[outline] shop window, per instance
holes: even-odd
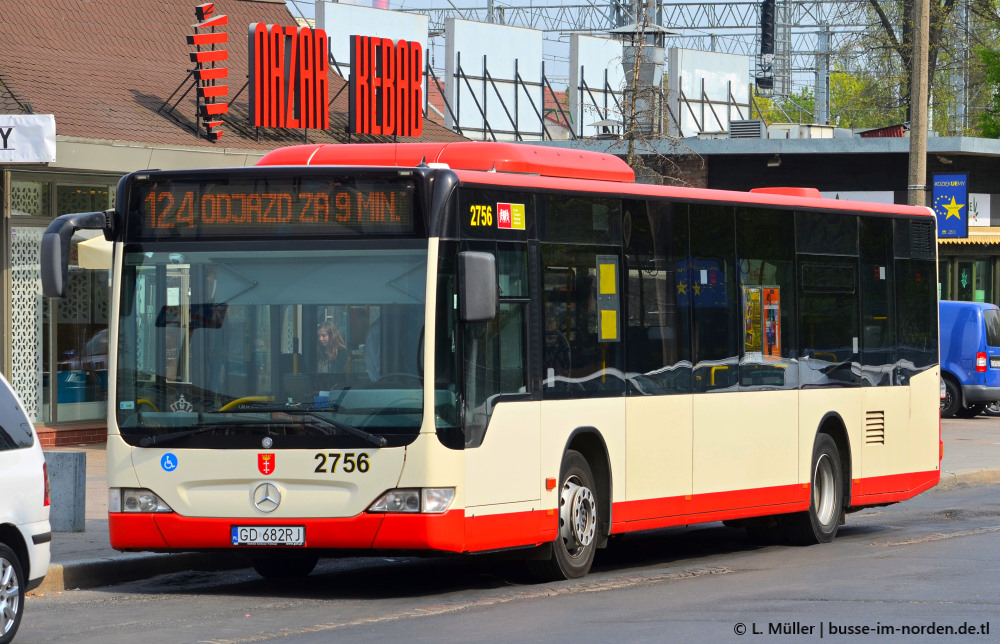
[[[16,217],[50,217],[50,182],[11,180],[11,216]]]

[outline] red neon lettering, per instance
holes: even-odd
[[[251,71],[250,76],[250,95],[251,123],[257,127],[265,127],[267,122],[268,88],[266,77],[268,49],[267,26],[263,23],[257,23],[250,26],[249,38]]]
[[[396,126],[397,134],[404,136],[409,136],[411,128],[409,114],[410,85],[409,81],[410,73],[409,57],[410,53],[410,47],[408,42],[400,39],[395,50],[397,75],[396,82]]]
[[[317,121],[316,127],[320,129],[329,129],[329,103],[328,99],[329,89],[328,71],[329,67],[328,42],[328,37],[325,31],[321,29],[314,29],[313,33],[314,38],[313,51],[315,57],[312,68],[314,80],[312,97],[315,103],[314,113]]]
[[[286,27],[283,42],[285,46],[286,58],[284,68],[284,89],[286,96],[285,101],[286,107],[283,122],[283,127],[292,128],[300,128],[298,94],[296,90],[301,72],[298,62],[298,37],[300,30],[295,27]],[[304,28],[300,31],[309,32],[308,28]]]
[[[409,59],[410,65],[409,81],[410,93],[409,109],[410,127],[410,136],[419,137],[422,132],[423,121],[422,117],[423,99],[422,94],[423,72],[423,62],[422,47],[419,42],[413,41],[410,45],[410,55]]]
[[[297,37],[297,46],[299,57],[299,66],[297,80],[297,102],[299,110],[299,118],[301,127],[310,128],[315,128],[317,119],[316,104],[314,99],[315,77],[315,70],[314,51],[317,44],[312,31],[307,29],[301,29]]]
[[[271,127],[280,127],[285,120],[284,107],[285,107],[284,98],[285,76],[284,65],[284,31],[282,27],[277,25],[271,25],[268,41],[269,46],[267,66],[267,81],[269,92],[268,110],[269,114],[266,126]]]
[[[395,44],[390,38],[382,39],[381,55],[381,104],[382,130],[383,134],[389,135],[397,133],[397,126],[395,102],[395,78],[397,71],[395,51]]]
[[[376,70],[382,39],[375,37],[369,37],[369,64],[374,72],[369,84],[370,90],[369,105],[370,117],[369,115],[370,127],[369,133],[379,135],[383,133],[378,114],[379,107],[378,94],[382,86],[382,80]]]
[[[370,134],[369,108],[370,100],[370,83],[371,69],[368,44],[369,36],[353,36],[351,43],[351,51],[352,65],[349,88],[352,108],[350,116],[352,132]]]

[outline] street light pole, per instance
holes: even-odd
[[[926,186],[927,161],[926,154],[928,125],[927,121],[928,103],[928,94],[929,0],[915,0],[913,8],[913,36],[911,66],[910,127],[909,169],[908,180],[908,204],[925,206],[927,201]]]

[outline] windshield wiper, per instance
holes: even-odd
[[[382,436],[371,433],[363,429],[342,423],[321,415],[312,410],[294,407],[280,406],[256,406],[252,401],[241,405],[240,411],[249,412],[284,413],[291,415],[301,415],[317,421],[326,427],[332,427],[366,441],[377,447],[385,447],[389,441]]]
[[[385,447],[388,442],[386,438],[380,435],[374,434],[362,429],[336,421],[311,411],[301,410],[293,410],[294,413],[303,415],[328,425],[362,439],[377,447]]]
[[[214,431],[221,428],[230,428],[241,425],[252,424],[271,424],[270,421],[257,421],[251,420],[238,423],[211,423],[201,424],[191,429],[164,434],[144,436],[139,442],[140,446],[144,447],[148,447],[172,441],[189,436]]]

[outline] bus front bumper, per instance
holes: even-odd
[[[540,545],[556,538],[558,526],[554,511],[534,511],[478,517],[467,516],[465,510],[452,510],[441,514],[367,513],[345,518],[264,519],[252,518],[185,517],[174,513],[109,513],[110,542],[113,548],[124,551],[179,552],[228,549],[235,552],[249,547],[232,545],[233,526],[303,526],[305,530],[305,546],[270,546],[270,548],[356,551],[361,550],[418,551],[458,553]]]

